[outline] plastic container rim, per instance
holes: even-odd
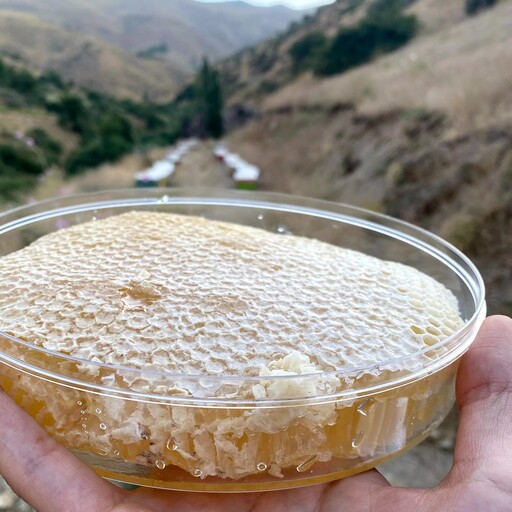
[[[136,392],[130,389],[110,387],[52,372],[0,352],[0,361],[24,372],[68,387],[111,396],[122,396],[131,400],[169,402],[177,405],[227,407],[276,407],[325,403],[365,396],[375,392],[398,388],[441,370],[459,358],[469,347],[486,314],[484,283],[479,271],[469,258],[451,244],[435,234],[409,223],[386,215],[346,204],[279,193],[190,188],[176,189],[124,189],[74,195],[46,200],[15,208],[0,214],[0,237],[6,233],[38,221],[50,219],[61,215],[119,207],[171,205],[233,206],[300,214],[353,225],[397,239],[431,255],[458,275],[470,291],[475,304],[475,311],[462,328],[438,343],[402,357],[391,359],[375,364],[345,369],[294,375],[263,376],[243,376],[239,375],[219,376],[180,373],[107,364],[74,357],[40,347],[5,333],[0,329],[0,336],[32,351],[78,364],[84,364],[113,371],[135,373],[141,376],[163,377],[171,380],[182,379],[214,383],[254,383],[334,377],[341,379],[416,359],[428,352],[454,343],[453,348],[431,363],[407,375],[360,389],[346,390],[331,394],[285,399],[259,399],[243,400],[235,398],[211,397],[199,398]],[[47,205],[57,207],[28,215],[23,214]],[[440,245],[451,254],[444,254],[431,243]],[[464,270],[454,259],[459,258],[468,269]],[[59,203],[69,203],[67,207],[58,207]],[[392,224],[396,228],[385,225]]]

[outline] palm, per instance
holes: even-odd
[[[23,498],[42,512],[94,512],[159,512],[169,510],[180,512],[218,512],[223,511],[250,512],[403,512],[458,511],[469,512],[512,511],[512,320],[501,316],[487,319],[473,347],[463,359],[458,380],[457,394],[460,410],[460,424],[456,445],[454,467],[439,486],[430,490],[392,488],[376,470],[332,483],[285,491],[241,494],[200,494],[140,489],[130,492],[121,490],[98,477],[91,470],[45,434],[39,426],[22,411],[4,394],[0,392],[0,471]]]

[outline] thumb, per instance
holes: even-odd
[[[460,411],[460,421],[455,451],[454,466],[452,473],[457,475],[456,479],[492,478],[496,477],[512,479],[511,463],[512,459],[512,319],[502,316],[494,316],[486,319],[472,347],[462,359],[457,384],[457,398]]]

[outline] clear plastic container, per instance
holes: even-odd
[[[247,400],[244,391],[266,378],[262,377],[216,377],[184,375],[101,365],[52,352],[0,333],[0,383],[8,394],[52,435],[103,476],[126,483],[163,488],[211,492],[254,491],[289,488],[333,480],[364,471],[416,445],[441,422],[454,403],[454,384],[459,360],[474,339],[485,314],[484,285],[476,268],[462,253],[438,237],[406,223],[362,209],[310,199],[274,194],[203,190],[146,189],[109,192],[52,200],[13,210],[0,216],[0,255],[20,249],[41,236],[67,226],[135,210],[181,213],[253,226],[280,233],[302,235],[410,265],[439,280],[456,295],[465,324],[456,334],[422,351],[372,367],[349,368],[340,372],[295,376],[267,377],[273,381],[340,378],[346,385],[343,390],[324,395],[275,400]],[[160,392],[175,385],[194,391],[192,397],[174,396]],[[140,382],[152,384],[153,393],[138,391]]]

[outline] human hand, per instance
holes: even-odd
[[[206,494],[140,489],[129,491],[122,490],[96,475],[92,470],[50,437],[4,393],[0,390],[0,472],[18,495],[41,512],[160,512],[164,511],[241,512],[345,512],[440,512],[503,512],[512,510],[512,320],[505,317],[489,317],[484,323],[475,342],[462,360],[457,383],[457,398],[460,411],[460,421],[452,470],[437,488],[429,489],[409,489],[393,487],[375,470],[331,483],[284,491],[240,494]]]

